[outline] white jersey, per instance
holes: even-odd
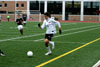
[[[59,22],[51,18],[48,18],[48,20],[44,20],[42,25],[41,28],[44,29],[42,28],[46,27],[46,34],[55,34],[56,32],[56,24],[60,29],[61,27],[61,26]]]

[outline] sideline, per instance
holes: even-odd
[[[100,40],[100,38],[97,38],[97,39],[89,42],[81,46],[74,49],[63,54],[52,59],[41,64],[34,67],[41,67],[45,65],[54,61],[63,57],[67,55],[80,49],[86,46],[88,46],[88,45],[93,43],[99,40]]]

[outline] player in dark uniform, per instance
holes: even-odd
[[[27,18],[27,14],[23,13],[25,14],[22,15],[24,26],[26,26],[26,25],[27,21],[26,23]]]
[[[23,20],[20,16],[19,14],[18,17],[16,20],[16,22],[18,26],[18,31],[19,29],[22,36],[23,34]]]
[[[0,56],[5,56],[5,55],[0,49]]]

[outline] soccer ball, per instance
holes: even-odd
[[[28,51],[27,54],[27,56],[31,57],[32,55],[33,57],[33,52],[32,51]]]

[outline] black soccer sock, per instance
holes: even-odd
[[[24,26],[26,26],[26,23],[24,23]]]
[[[5,54],[1,51],[0,49],[0,53]]]
[[[20,30],[21,35],[23,35],[23,30]]]

